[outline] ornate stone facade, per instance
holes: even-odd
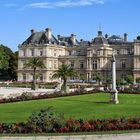
[[[32,75],[33,71],[29,68],[24,69],[24,63],[27,63],[28,58],[32,57],[37,56],[41,58],[45,65],[45,69],[38,69],[38,82],[52,82],[52,75],[54,71],[58,69],[59,65],[63,63],[71,65],[78,73],[78,78],[71,77],[71,80],[79,79],[83,79],[89,81],[93,80],[94,75],[98,74],[102,75],[103,79],[102,82],[105,83],[110,76],[111,78],[111,57],[114,50],[116,55],[116,60],[117,78],[124,77],[127,75],[131,75],[134,76],[135,81],[137,77],[140,77],[140,37],[136,37],[138,38],[132,42],[127,41],[127,34],[125,33],[123,37],[113,35],[110,37],[106,33],[105,38],[102,34],[102,31],[98,31],[98,35],[91,41],[86,41],[82,40],[78,41],[76,38],[76,35],[72,34],[68,37],[65,37],[58,35],[57,38],[52,35],[51,29],[47,28],[46,30],[41,32],[37,32],[32,29],[31,32],[31,36],[19,46],[18,72],[18,81],[32,81]]]

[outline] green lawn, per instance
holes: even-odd
[[[110,104],[109,102],[110,94],[105,94],[100,93],[96,94],[92,94],[77,96],[68,97],[64,97],[52,99],[47,99],[32,101],[20,102],[14,103],[0,104],[0,122],[17,122],[26,121],[29,115],[33,112],[46,107],[52,106],[54,107],[56,111],[64,113],[65,117],[84,118],[102,118],[115,117],[119,117],[140,116],[140,95],[128,94],[121,94],[119,95],[119,99],[120,103],[118,105]]]

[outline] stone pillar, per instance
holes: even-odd
[[[118,98],[118,92],[116,88],[116,65],[115,54],[113,51],[112,59],[113,57],[112,62],[112,87],[111,94],[111,98],[110,102],[114,104],[118,104],[119,103]]]

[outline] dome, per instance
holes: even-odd
[[[98,31],[98,36],[95,38],[94,38],[92,43],[96,45],[104,44],[108,44],[108,42],[106,38],[102,36],[102,31]]]
[[[108,41],[103,37],[96,37],[95,39],[94,37],[93,44],[97,45],[102,44],[108,44]]]
[[[140,36],[137,36],[137,40],[140,40]]]

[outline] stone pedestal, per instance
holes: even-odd
[[[109,93],[111,94],[110,103],[114,104],[118,104],[119,103],[118,96],[118,91],[117,90],[113,90]]]

